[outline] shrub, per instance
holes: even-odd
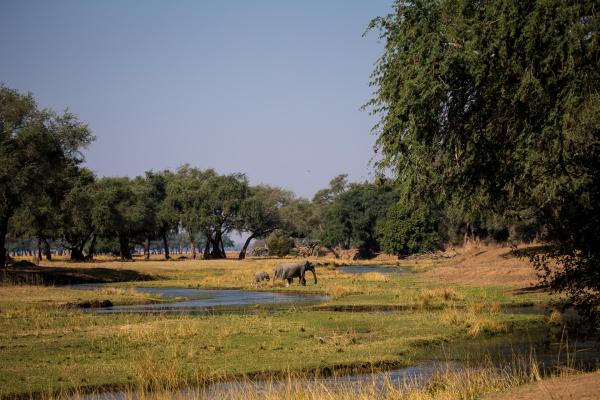
[[[279,257],[283,257],[289,254],[294,246],[294,241],[284,232],[280,230],[276,230],[267,238],[267,246],[269,255],[274,255]]]

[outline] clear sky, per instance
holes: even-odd
[[[41,106],[63,111],[67,107],[89,124],[98,140],[87,150],[87,166],[101,176],[138,175],[147,170],[174,169],[185,162],[203,168],[213,167],[220,173],[245,172],[252,184],[267,183],[295,191],[298,195],[310,197],[336,174],[348,172],[352,181],[371,178],[374,137],[370,132],[375,119],[359,109],[370,97],[369,76],[382,49],[375,32],[361,37],[370,19],[390,12],[392,0],[318,0],[106,1],[53,1],[1,0],[0,5],[0,80],[9,87],[32,92]]]

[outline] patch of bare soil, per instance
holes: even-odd
[[[525,287],[535,284],[537,280],[534,269],[527,257],[523,257],[516,253],[509,247],[505,247],[485,245],[478,245],[455,250],[455,255],[446,259],[443,264],[424,273],[431,277],[458,283],[478,285],[515,285],[521,287]]]
[[[600,399],[600,371],[582,375],[576,375],[545,380],[522,386],[508,392],[499,394],[495,394],[486,398],[489,400],[535,400],[540,399],[563,400],[596,400]]]

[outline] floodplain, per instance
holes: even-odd
[[[479,398],[549,376],[592,370],[598,366],[599,345],[563,328],[564,320],[577,317],[552,309],[553,295],[536,285],[529,263],[508,247],[483,246],[440,255],[400,260],[355,261],[324,258],[310,258],[317,266],[318,285],[309,276],[305,287],[296,281],[288,288],[281,282],[255,283],[254,274],[262,270],[271,273],[277,264],[289,261],[275,258],[249,258],[245,260],[158,260],[122,262],[107,258],[88,263],[44,262],[38,267],[13,267],[4,273],[4,283],[0,288],[0,397],[12,398],[115,397],[215,397],[219,391],[232,398]],[[226,293],[258,293],[263,302],[226,303],[190,306],[189,301],[212,298],[211,290]],[[185,303],[181,312],[168,312],[173,306],[147,313],[148,306]],[[290,296],[288,301],[268,301],[272,297]],[[101,312],[123,306],[127,312]],[[401,372],[408,368],[416,372],[409,377]],[[373,379],[347,379],[365,374]],[[431,365],[446,366],[432,371]]]

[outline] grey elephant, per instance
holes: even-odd
[[[255,275],[256,283],[257,285],[262,282],[265,281],[269,281],[270,279],[270,275],[266,272],[257,272]]]
[[[317,282],[317,279],[314,265],[307,261],[303,262],[290,264],[281,264],[276,267],[274,276],[274,280],[279,279],[286,280],[288,287],[292,282],[294,277],[298,277],[302,285],[306,285],[306,281],[305,276],[306,271],[311,271],[314,277],[314,282],[316,286]]]

